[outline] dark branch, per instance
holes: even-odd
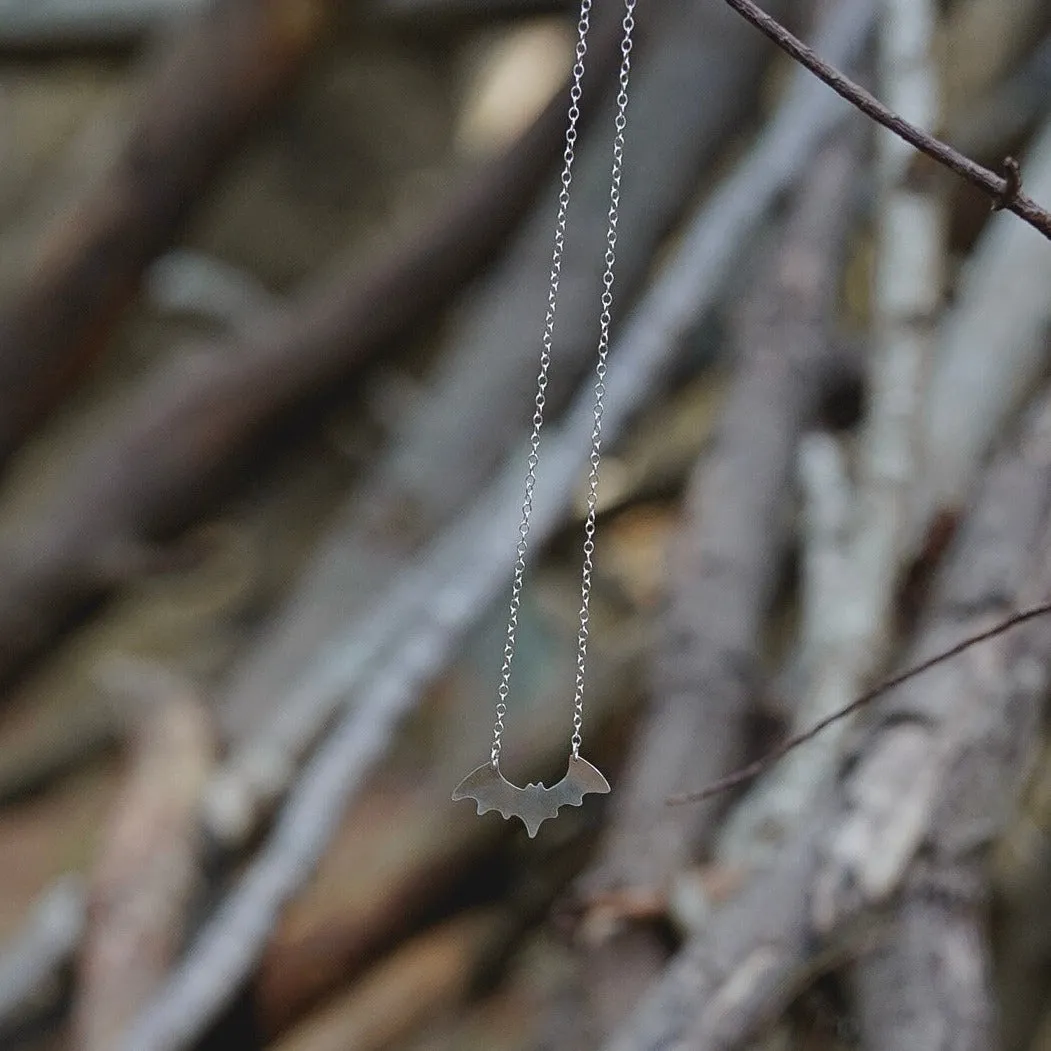
[[[26,266],[24,280],[9,302],[0,303],[0,462],[8,457],[105,351],[114,325],[133,296],[145,266],[170,244],[189,209],[250,127],[283,98],[323,37],[331,3],[234,1],[206,5],[149,56],[144,95],[124,141],[105,173],[47,227],[35,256]]]
[[[703,801],[754,779],[792,750],[814,738],[830,725],[852,714],[911,679],[955,657],[975,645],[995,638],[1015,627],[1051,613],[1051,601],[1046,601],[1015,613],[988,629],[969,636],[953,646],[885,680],[837,711],[825,717],[806,730],[788,738],[765,755],[725,777],[711,783],[698,791],[671,797],[667,801],[670,806]]]
[[[760,9],[752,0],[724,0],[738,13],[772,40],[779,47],[853,105],[917,149],[949,169],[993,199],[994,207],[1010,210],[1051,240],[1051,213],[1020,191],[1021,181],[1017,166],[1006,165],[1007,177],[1001,176],[966,157],[947,144],[911,124],[885,106],[871,94],[824,61],[773,18]]]

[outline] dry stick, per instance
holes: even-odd
[[[203,887],[203,844],[197,820],[200,793],[215,759],[215,739],[210,715],[191,686],[160,668],[130,664],[124,671],[128,689],[146,712],[133,738],[133,757],[125,785],[115,804],[90,878],[88,924],[79,958],[72,1027],[80,1051],[104,1051],[115,1046],[126,1025],[162,984],[183,943],[197,892]]]
[[[950,146],[911,124],[885,106],[871,94],[824,61],[780,24],[749,0],[724,0],[736,11],[793,58],[854,106],[928,156],[949,169],[992,198],[994,208],[1010,210],[1051,240],[1051,213],[1020,191],[1021,179],[1016,162],[1009,158],[1005,162],[1007,177],[1000,176],[964,156]]]
[[[554,13],[565,14],[576,5],[566,0],[370,0],[360,6],[360,16],[366,24],[376,23],[383,26],[410,27],[414,30],[436,28],[444,32],[494,24]]]
[[[912,547],[908,524],[922,479],[921,438],[938,344],[935,323],[943,308],[948,240],[945,179],[916,179],[910,169],[914,155],[908,143],[883,131],[877,137],[879,215],[874,282],[874,347],[870,401],[859,461],[858,523],[852,543],[848,595],[854,589],[869,618],[852,639],[847,632],[846,654],[854,673],[819,716],[828,715],[874,679],[873,670],[886,655],[892,641],[895,598]],[[925,127],[941,127],[942,93],[933,53],[938,17],[934,0],[883,0],[875,67],[887,101],[901,116]],[[891,1051],[912,1051],[904,1029],[893,1027],[893,1041],[884,1030],[882,1016],[896,976],[906,981],[913,968],[912,909],[902,904],[891,922],[899,932],[844,968],[856,995],[855,1011],[861,1028],[863,1045]],[[822,739],[832,767],[851,722],[843,722]],[[785,765],[808,767],[806,752],[795,752]],[[938,918],[949,928],[952,913]],[[819,789],[815,777],[811,796]]]
[[[79,876],[67,874],[54,882],[30,908],[22,927],[9,943],[0,947],[0,1046],[8,1046],[22,1026],[50,1003],[50,990],[57,996],[61,994],[61,979],[82,938],[86,923],[86,896],[83,881]]]
[[[1051,805],[1051,749],[1045,739],[1035,762],[1032,779],[1026,787],[1024,796],[1003,833],[991,859],[989,878],[1002,905],[1002,918],[997,921],[997,955],[999,978],[998,1014],[1001,1020],[1001,1046],[1008,1048],[1045,1048],[1051,1045],[1034,1038],[1034,1032],[1047,1007],[1045,1000],[1046,979],[1039,962],[1048,959],[1051,942],[1051,931],[1046,922],[1047,888],[1051,883],[1051,853],[1046,850]]]
[[[463,912],[435,928],[420,934],[382,959],[367,974],[309,1015],[293,1031],[267,1046],[279,1051],[319,1051],[336,1048],[354,1048],[358,1051],[374,1051],[412,1041],[413,1034],[437,1016],[455,1009],[470,992],[474,982],[492,958],[494,947],[514,934],[513,919],[502,907]]]
[[[700,790],[671,797],[667,801],[668,805],[678,805],[705,800],[754,779],[789,752],[814,738],[829,726],[851,715],[911,679],[957,656],[973,646],[997,637],[1016,627],[1051,612],[1051,601],[1046,601],[1011,615],[989,629],[969,636],[953,646],[885,680],[844,707],[820,720],[807,730],[789,737],[765,755],[733,773],[712,783]]]
[[[989,891],[985,860],[1029,773],[1051,670],[1049,620],[1043,619],[948,662],[894,691],[876,709],[840,765],[835,789],[840,817],[826,824],[807,902],[818,939],[865,911],[880,906],[878,942],[846,968],[865,1047],[891,1051],[912,1051],[937,1031],[942,1051],[957,1051],[994,1046],[995,1014],[985,907]],[[944,562],[906,665],[1049,595],[1048,513],[1051,508],[1051,448],[1039,439],[1051,421],[1051,406],[1046,391],[1029,412],[1014,445],[996,457]]]

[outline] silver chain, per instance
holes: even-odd
[[[560,282],[577,133],[592,0],[581,0],[572,82],[546,312],[536,390],[525,485],[503,660],[494,725],[491,762],[495,765],[500,757],[520,608],[544,414],[549,371],[551,363],[558,290]],[[601,456],[601,432],[610,332],[613,284],[631,54],[636,0],[626,0],[622,42],[607,233],[594,398],[594,421],[589,471],[574,704],[572,753],[575,758],[580,749],[587,646],[589,629],[598,479]]]
[[[622,57],[619,78],[606,242],[605,264],[601,301],[600,328],[594,392],[594,414],[583,553],[581,601],[574,703],[573,730],[571,745],[574,758],[579,754],[583,713],[584,682],[589,629],[598,479],[601,456],[602,422],[604,408],[605,380],[609,348],[612,303],[625,133],[635,0],[626,0],[626,11],[623,23]]]

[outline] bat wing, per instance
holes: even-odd
[[[578,806],[582,804],[584,795],[590,793],[609,793],[610,786],[602,774],[591,764],[577,756],[571,756],[566,775],[554,786],[547,788],[542,784],[530,784],[523,788],[517,787],[504,778],[497,763],[487,763],[473,771],[458,785],[453,794],[453,800],[468,798],[475,800],[479,816],[490,810],[498,810],[505,819],[516,816],[522,820],[530,837],[534,837],[543,821],[557,817],[560,806],[567,805]]]
[[[578,756],[571,755],[566,775],[554,786],[546,791],[557,807],[564,805],[578,806],[582,804],[584,795],[590,793],[603,794],[611,792],[610,786],[600,771],[591,764]]]
[[[517,796],[522,791],[506,780],[500,772],[498,763],[487,762],[467,775],[454,791],[452,797],[454,801],[467,798],[473,799],[477,804],[477,813],[481,815],[491,810],[497,810],[506,819],[517,815]]]

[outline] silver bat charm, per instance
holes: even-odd
[[[497,810],[506,819],[516,816],[523,822],[530,838],[535,837],[540,826],[545,820],[557,817],[559,809],[563,805],[580,806],[586,793],[610,793],[610,786],[599,770],[578,756],[571,755],[566,775],[554,786],[547,788],[542,783],[530,784],[522,788],[511,783],[500,773],[498,760],[488,762],[473,771],[457,786],[451,798],[455,801],[466,798],[476,801],[479,816],[490,810]]]

